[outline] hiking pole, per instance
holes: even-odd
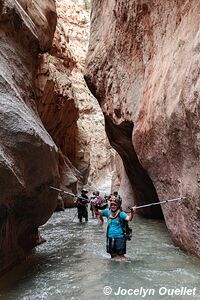
[[[187,197],[178,197],[180,198],[176,198],[162,201],[148,204],[137,206],[134,208],[138,209],[152,206],[157,205],[164,203],[166,203],[176,201],[180,201],[186,198]],[[129,209],[132,209],[132,207],[128,206]]]
[[[72,222],[73,222],[78,213],[78,211],[77,211],[74,216],[72,220]]]
[[[70,193],[64,190],[53,186],[49,186],[49,188],[50,188],[57,191],[62,192],[69,195],[76,197],[74,198],[79,198],[83,200],[88,200],[80,196],[78,196],[72,193]]]
[[[68,194],[72,196],[77,197],[75,194],[71,193],[68,192],[64,190],[53,186],[50,186],[48,187],[57,191],[62,192],[66,194]]]
[[[68,192],[62,189],[56,188],[58,187],[50,186],[48,187],[50,188],[57,191],[62,192],[66,194],[68,194],[72,196],[77,197],[75,194],[71,193]],[[72,220],[72,222],[73,222],[78,212],[76,212]]]

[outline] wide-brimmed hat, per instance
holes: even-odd
[[[81,191],[81,193],[86,192],[84,193],[88,193],[88,192],[84,187]]]

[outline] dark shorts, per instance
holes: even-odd
[[[83,218],[88,219],[88,212],[86,207],[78,207],[78,219],[82,219]]]
[[[115,253],[119,255],[123,255],[126,254],[126,241],[124,237],[122,238],[107,238],[107,246],[106,244],[107,253],[111,253],[109,254]]]

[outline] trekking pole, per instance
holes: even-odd
[[[78,213],[78,211],[77,211],[74,216],[72,220],[72,222],[73,222]]]
[[[180,198],[176,198],[162,201],[148,204],[137,206],[134,208],[138,209],[152,206],[157,205],[164,203],[172,202],[176,201],[180,201],[186,198],[187,197],[178,197]],[[132,209],[132,207],[128,206],[129,209]]]
[[[49,188],[50,188],[57,191],[62,192],[66,194],[68,194],[72,196],[77,197],[75,194],[71,193],[68,192],[64,190],[53,186],[49,186]]]
[[[50,188],[57,191],[62,192],[69,195],[76,197],[74,198],[79,198],[85,200],[86,200],[86,199],[80,196],[78,196],[72,193],[70,193],[64,190],[53,186],[49,186],[49,188]]]

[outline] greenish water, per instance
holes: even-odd
[[[55,213],[52,217],[41,229],[42,236],[46,238],[47,242],[37,248],[37,252],[24,263],[1,279],[0,299],[30,300],[35,299],[61,300],[70,299],[150,299],[158,300],[173,299],[187,300],[200,298],[199,278],[200,274],[200,261],[186,254],[173,245],[169,237],[164,222],[158,221],[141,219],[137,217],[131,222],[133,230],[133,239],[127,243],[126,261],[122,262],[112,261],[105,250],[105,241],[106,223],[102,226],[98,224],[96,219],[89,219],[88,223],[79,224],[77,220],[71,221],[76,211],[72,209],[64,212]],[[103,292],[104,287],[107,293],[112,293],[108,296]],[[176,295],[170,296],[176,291]]]

